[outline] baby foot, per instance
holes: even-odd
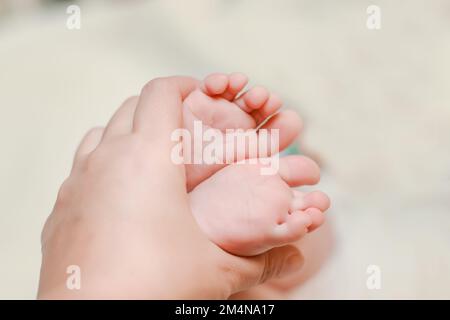
[[[297,114],[292,111],[285,111],[277,113],[282,105],[282,101],[275,95],[262,87],[255,87],[240,95],[239,94],[244,88],[248,81],[246,75],[235,73],[229,75],[217,73],[206,77],[197,90],[193,91],[183,102],[183,115],[184,127],[190,131],[194,137],[194,122],[200,120],[203,127],[203,132],[209,129],[216,129],[222,136],[226,129],[255,129],[264,124],[260,127],[268,130],[279,129],[279,151],[287,147],[297,136],[301,128],[301,122]],[[226,165],[227,164],[186,164],[186,174],[188,191],[192,190],[195,186]],[[272,115],[274,115],[265,124],[264,121]],[[246,158],[249,154],[245,154],[241,157]],[[243,160],[237,157],[234,161]]]
[[[261,164],[232,164],[222,169],[200,184],[189,194],[192,212],[201,228],[211,240],[225,250],[236,255],[247,256],[257,255],[270,249],[290,243],[299,239],[307,232],[318,227],[324,221],[323,212],[329,207],[329,198],[321,192],[303,193],[290,189],[295,186],[316,184],[320,177],[320,171],[317,165],[310,159],[300,156],[289,156],[280,159],[278,173],[271,175],[261,175]]]

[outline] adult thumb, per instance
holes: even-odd
[[[274,278],[282,277],[297,271],[303,266],[304,260],[303,256],[297,248],[291,245],[284,246],[272,249],[267,252],[254,257],[242,258],[241,256],[238,261],[234,263],[234,268],[233,276],[230,277],[231,294],[233,294],[245,290]]]
[[[138,132],[148,139],[158,139],[165,138],[170,142],[170,135],[174,130],[182,127],[182,101],[187,95],[198,87],[199,81],[193,78],[180,76],[172,76],[174,77],[158,78],[154,79],[147,83],[142,90],[134,113],[133,126],[133,132]]]

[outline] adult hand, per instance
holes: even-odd
[[[290,246],[275,249],[255,257],[237,257],[222,250],[207,239],[196,224],[191,214],[186,189],[184,166],[174,164],[169,157],[174,143],[170,140],[171,132],[181,126],[181,100],[199,84],[195,79],[183,77],[153,79],[143,89],[140,96],[128,99],[118,110],[105,129],[99,128],[91,130],[82,141],[76,153],[72,171],[60,189],[53,211],[47,221],[42,234],[42,264],[38,297],[43,299],[56,298],[81,298],[146,299],[183,298],[187,299],[214,298],[228,298],[231,294],[244,290],[269,279],[299,269],[303,259],[298,250]],[[68,266],[79,266],[81,288],[75,289],[66,286]]]

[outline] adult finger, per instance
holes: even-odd
[[[296,247],[289,245],[272,249],[267,252],[257,256],[244,258],[240,257],[232,257],[236,259],[231,262],[232,266],[231,270],[228,274],[228,281],[231,295],[265,282],[272,278],[281,277],[297,271],[303,266],[304,259],[301,253]]]
[[[170,136],[174,130],[182,127],[182,100],[199,85],[199,81],[189,77],[174,76],[176,77],[159,78],[152,80],[145,85],[141,92],[134,116],[133,127],[133,132],[140,134],[145,138],[151,140],[167,138],[167,142],[171,145],[170,140]]]

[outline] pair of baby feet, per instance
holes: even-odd
[[[211,240],[223,249],[236,255],[247,256],[257,255],[274,247],[282,246],[297,240],[323,223],[324,213],[329,207],[329,199],[325,194],[319,191],[304,193],[292,188],[294,187],[317,184],[320,177],[319,167],[311,160],[302,156],[288,156],[280,159],[277,173],[269,175],[261,174],[262,163],[237,162],[250,156],[247,151],[234,159],[235,163],[229,164],[186,164],[186,175],[192,212],[200,227]],[[279,129],[279,149],[282,150],[291,144],[300,132],[301,121],[294,111],[279,111],[283,103],[277,96],[260,87],[255,87],[240,95],[248,81],[245,75],[239,73],[227,74],[213,74],[205,78],[197,89],[184,99],[183,108],[184,127],[193,133],[195,121],[200,121],[205,129],[212,129],[223,135],[226,129],[254,129],[257,135],[259,129]]]

